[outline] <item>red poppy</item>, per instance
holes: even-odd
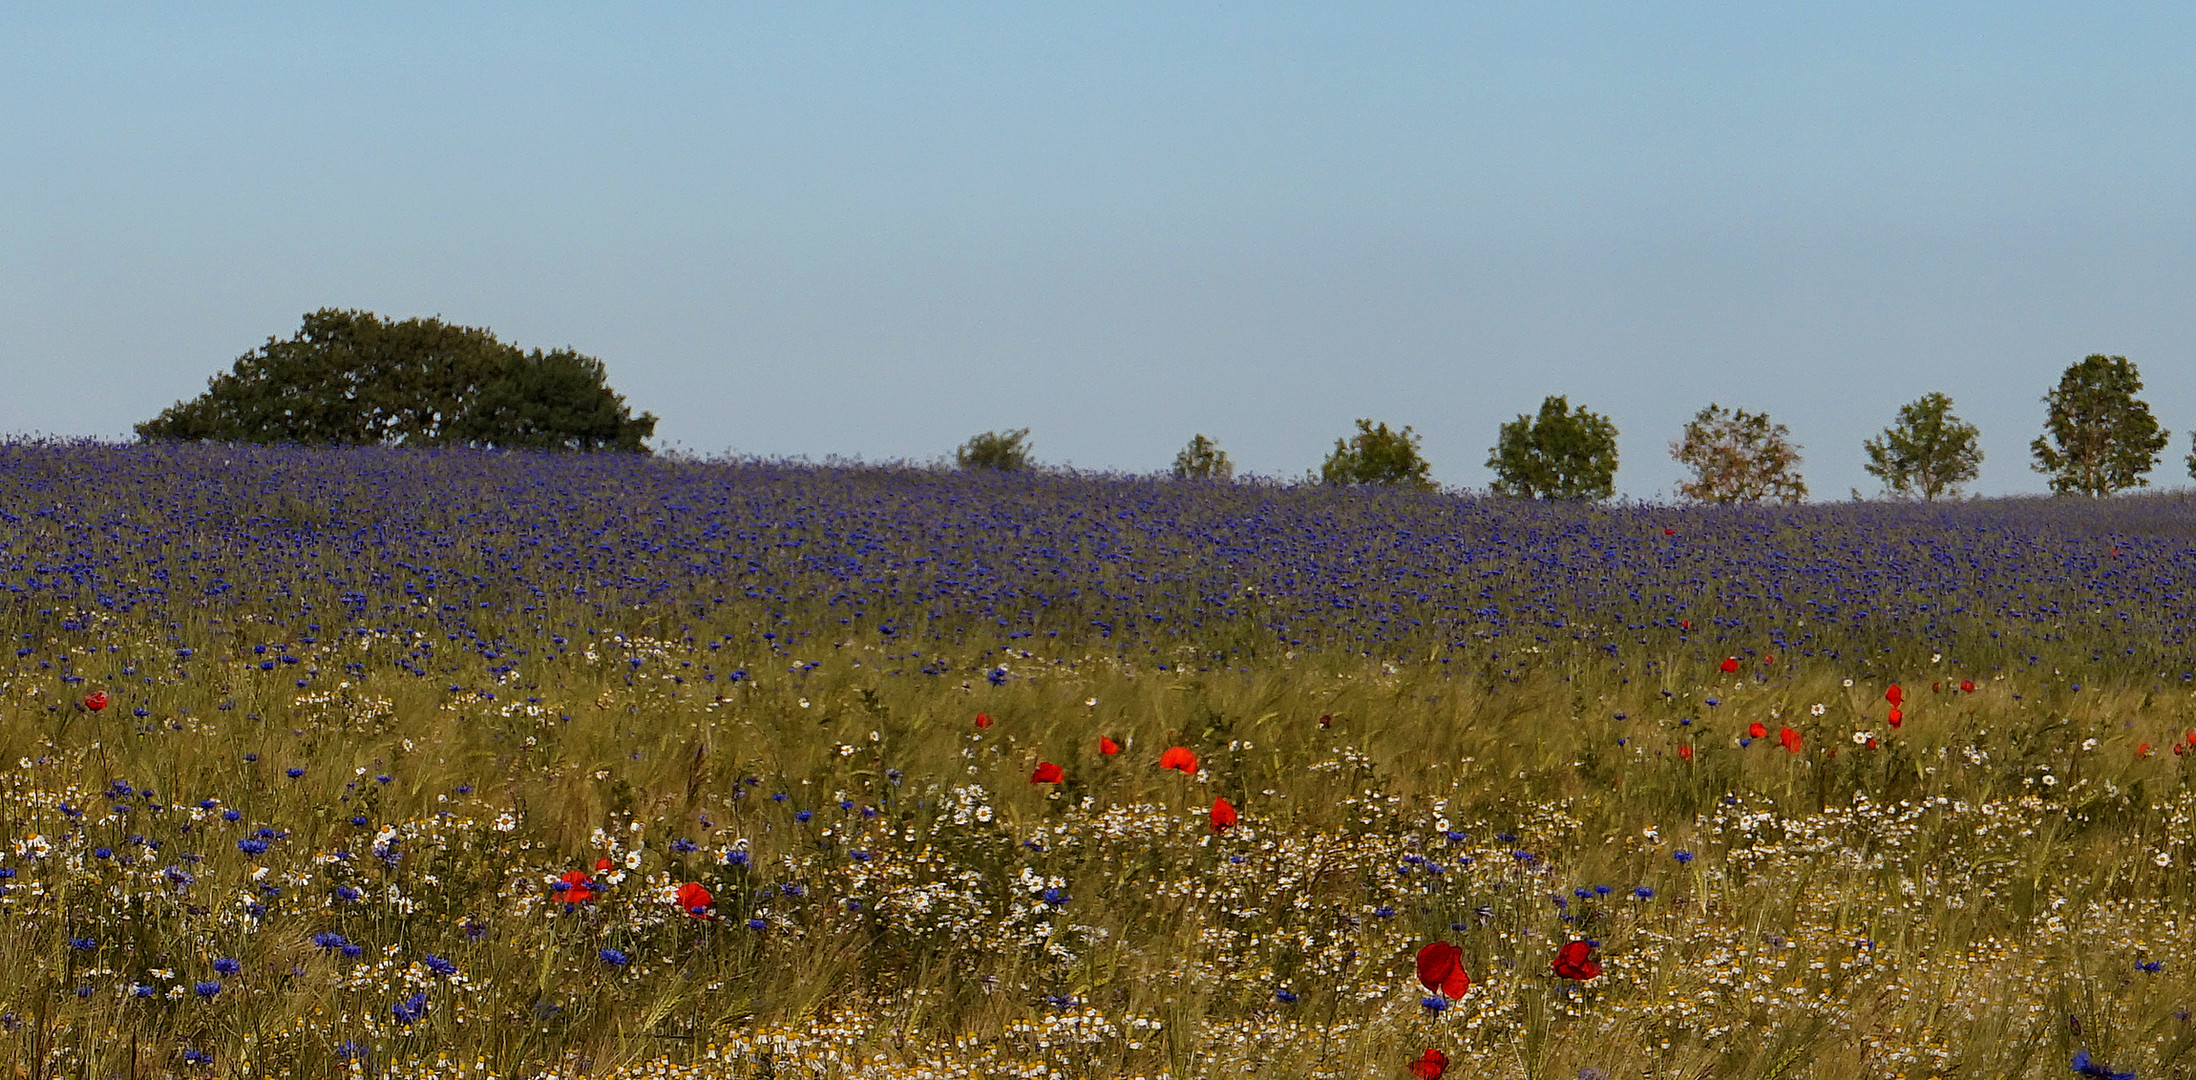
[[[1739,667],[1739,661],[1734,657],[1728,657],[1719,664],[1721,671],[1725,673],[1733,673],[1737,671]]]
[[[83,703],[86,708],[95,712],[103,710],[109,703],[108,695],[103,690],[95,691],[84,698]]]
[[[1898,684],[1894,683],[1889,686],[1884,695],[1885,700],[1894,707],[1903,703],[1903,692]]]
[[[1331,728],[1333,722],[1333,718],[1331,714],[1323,714],[1320,718],[1319,723],[1322,728]]]
[[[1458,946],[1442,941],[1435,941],[1421,948],[1416,956],[1416,976],[1427,989],[1452,999],[1461,998],[1470,988],[1471,978],[1461,965],[1462,951]]]
[[[1975,683],[1971,680],[1962,680],[1959,686],[1960,690],[1964,693],[1971,693],[1975,691]]]
[[[1878,746],[1877,740],[1871,736],[1866,740],[1866,748],[1873,749]]]
[[[1688,620],[1681,620],[1680,625],[1682,630],[1690,630],[1692,623]]]
[[[1209,818],[1212,832],[1219,833],[1236,824],[1238,819],[1238,811],[1223,797],[1216,799],[1209,813]]]
[[[1663,530],[1663,535],[1668,536],[1672,536],[1676,535],[1676,530],[1672,527],[1665,526]]]
[[[1762,662],[1766,665],[1774,665],[1775,659],[1773,655],[1764,655],[1762,658]]]
[[[2150,743],[2144,742],[2139,745],[2136,751],[2136,756],[2141,757],[2149,757],[2152,753],[2152,748]]]
[[[1407,1064],[1410,1072],[1420,1080],[1437,1080],[1444,1074],[1448,1064],[1448,1059],[1442,1051],[1432,1048],[1427,1048],[1420,1057]]]
[[[1677,756],[1682,760],[1690,761],[1694,756],[1695,751],[1691,744],[1681,744],[1677,751]]]
[[[563,901],[571,903],[589,902],[595,895],[594,884],[584,872],[575,870],[563,874],[558,880],[568,887],[556,893]]]
[[[606,858],[599,858],[595,865],[596,872],[609,872],[615,867],[610,859]]]
[[[987,729],[993,725],[993,721],[986,713],[980,712],[975,716],[974,725],[979,729]]]
[[[1801,749],[1802,738],[1799,732],[1788,727],[1780,727],[1779,742],[1788,752],[1797,753]]]
[[[1582,981],[1594,978],[1602,973],[1602,966],[1591,958],[1592,946],[1584,941],[1571,941],[1560,948],[1551,965],[1556,974],[1562,978]]]
[[[1198,760],[1194,752],[1184,747],[1177,746],[1169,748],[1163,752],[1158,764],[1162,770],[1171,769],[1182,772],[1187,775],[1194,775],[1198,768]]]
[[[1749,725],[1748,732],[1749,738],[1758,739],[1766,737],[1767,731],[1765,724],[1757,721]]]
[[[707,888],[696,882],[689,882],[680,886],[676,895],[676,901],[681,910],[696,918],[712,918],[710,910],[714,898]]]
[[[1120,745],[1108,737],[1102,736],[1099,741],[1099,750],[1102,755],[1112,756],[1120,752]]]
[[[1054,784],[1062,782],[1065,773],[1059,765],[1049,762],[1040,762],[1032,774],[1031,780],[1032,784]]]
[[[1899,727],[1903,721],[1903,713],[1898,707],[1893,707],[1888,710],[1888,723],[1895,729]]]
[[[2186,741],[2189,746],[2196,747],[2196,729],[2186,733]]]

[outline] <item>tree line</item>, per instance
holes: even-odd
[[[658,418],[633,412],[608,384],[603,361],[568,349],[524,351],[483,330],[420,317],[394,322],[365,311],[324,309],[306,315],[290,339],[271,338],[210,380],[207,391],[135,427],[141,439],[296,443],[312,445],[464,445],[509,448],[645,451]],[[2045,431],[2030,445],[2035,464],[2056,493],[2098,496],[2145,484],[2169,438],[2141,397],[2141,375],[2125,357],[2092,355],[2068,367],[2048,395]],[[1500,426],[1487,460],[1499,495],[1590,502],[1613,496],[1618,431],[1610,419],[1558,396]],[[1807,496],[1799,448],[1770,416],[1711,403],[1689,421],[1668,451],[1690,474],[1677,493],[1705,502],[1797,502]],[[1888,494],[1930,500],[1958,495],[1977,476],[1982,456],[1976,427],[1954,415],[1951,397],[1934,391],[1901,407],[1890,427],[1863,443],[1867,468]],[[1332,486],[1434,487],[1415,430],[1361,418],[1308,479]],[[1032,466],[1029,428],[980,433],[956,449],[955,462],[964,469],[1014,470]],[[1200,433],[1176,456],[1171,474],[1181,479],[1232,480],[1235,466],[1216,442]],[[2196,443],[2186,464],[2196,478]]]
[[[2068,367],[2046,398],[2046,429],[2030,444],[2036,470],[2049,476],[2053,493],[2101,496],[2145,484],[2169,438],[2140,396],[2142,382],[2136,367],[2123,356],[2092,355]],[[1591,502],[1612,497],[1618,464],[1617,429],[1608,417],[1571,404],[1559,394],[1545,398],[1538,411],[1501,424],[1485,465],[1495,473],[1492,491],[1508,496]],[[1712,503],[1799,502],[1807,496],[1799,446],[1767,415],[1710,403],[1688,422],[1668,452],[1690,475],[1677,489],[1683,498]],[[1978,427],[1955,416],[1950,396],[1933,391],[1900,407],[1890,427],[1864,442],[1865,470],[1881,482],[1886,495],[1927,500],[1957,496],[1977,477],[1982,459]],[[1311,480],[1333,486],[1378,485],[1431,490],[1430,468],[1414,429],[1359,418],[1354,434],[1339,439]],[[955,461],[961,468],[1013,470],[1032,465],[1028,428],[980,433],[956,450]],[[1171,473],[1176,479],[1230,480],[1234,465],[1213,440],[1200,433],[1176,456]],[[2196,437],[2185,464],[2196,479]]]

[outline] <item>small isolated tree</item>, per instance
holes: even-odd
[[[1784,425],[1772,423],[1766,414],[1726,410],[1712,402],[1685,426],[1682,439],[1670,445],[1673,458],[1693,472],[1694,481],[1679,484],[1679,493],[1688,498],[1717,503],[1756,502],[1771,498],[1788,503],[1804,500],[1808,489],[1796,470],[1801,458]]]
[[[450,325],[437,318],[386,320],[369,312],[323,309],[304,316],[300,330],[288,340],[271,339],[210,380],[208,390],[135,427],[145,440],[210,440],[331,445],[471,445],[516,448],[644,451],[657,419],[651,414],[632,415],[623,398],[609,387],[601,361],[567,349],[522,351],[483,329]]]
[[[1396,432],[1383,423],[1376,425],[1367,418],[1356,420],[1357,434],[1347,440],[1338,439],[1333,450],[1322,465],[1319,475],[1320,482],[1330,485],[1352,485],[1371,484],[1430,489],[1434,486],[1429,476],[1430,464],[1421,456],[1418,439],[1409,425]]]
[[[1583,408],[1573,411],[1564,396],[1545,397],[1536,418],[1521,414],[1499,427],[1497,444],[1492,448],[1486,465],[1497,474],[1492,489],[1500,494],[1536,498],[1599,500],[1613,495],[1613,477],[1618,466],[1617,429],[1607,418]]]
[[[1951,414],[1952,400],[1942,392],[1932,392],[1900,408],[1893,426],[1863,444],[1869,460],[1864,469],[1881,481],[1886,492],[1929,500],[1958,493],[1960,488],[1976,478],[1983,455],[1978,445],[1979,429]]]
[[[2056,388],[2043,398],[2048,408],[2044,435],[2035,438],[2031,447],[2037,471],[2049,474],[2053,493],[2103,496],[2130,487],[2147,485],[2145,474],[2157,464],[2159,454],[2169,441],[2169,432],[2160,428],[2146,403],[2136,397],[2143,385],[2136,368],[2125,357],[2092,355],[2066,369]]]
[[[1217,443],[1200,433],[1195,435],[1189,444],[1176,455],[1171,474],[1176,479],[1197,479],[1223,481],[1233,480],[1234,466],[1226,453],[1218,447]]]
[[[955,451],[956,464],[963,469],[985,469],[1001,471],[1019,471],[1031,465],[1030,428],[986,432],[973,436]]]

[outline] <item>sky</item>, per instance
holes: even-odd
[[[1201,3],[807,3],[793,4],[70,4],[0,7],[0,433],[118,437],[322,306],[446,318],[529,348],[571,347],[601,359],[632,406],[659,416],[657,446],[708,455],[935,461],[976,431],[1028,427],[1039,461],[1091,470],[1162,471],[1194,433],[1208,434],[1249,474],[1302,478],[1360,418],[1413,427],[1440,483],[1481,489],[1498,425],[1560,393],[1620,429],[1620,495],[1669,500],[1682,476],[1667,447],[1704,404],[1763,411],[1790,428],[1814,499],[1876,493],[1861,447],[1907,400],[1942,390],[1982,433],[1981,494],[2045,491],[2028,453],[2058,373],[2091,352],[2130,357],[2172,442],[2152,483],[2184,486],[2196,397],[2196,7],[2183,3]]]

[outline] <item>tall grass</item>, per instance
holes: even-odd
[[[1232,554],[1233,596],[1271,596],[1297,574],[1286,615],[1192,600],[1204,555],[1166,570],[1167,530],[1111,531],[1143,490],[1114,480],[986,482],[791,471],[445,456],[263,455],[225,471],[189,454],[109,469],[120,448],[17,448],[0,474],[6,631],[23,645],[0,689],[0,963],[0,1051],[27,1075],[1392,1076],[1433,1047],[1459,1076],[2058,1076],[2076,1054],[2148,1077],[2184,1069],[2191,1044],[2188,735],[2196,694],[2168,656],[2181,518],[2159,503],[2126,508],[2104,542],[2149,558],[2014,583],[1979,572],[1918,602],[1942,607],[1945,643],[1867,618],[1835,631],[1706,611],[1694,588],[1676,627],[1640,614],[1698,574],[1679,552],[1666,576],[1581,583],[1575,570],[1664,512],[1555,511],[1409,496],[1350,507],[1325,494],[1214,488],[1200,498],[1262,501],[1337,532],[1283,565]],[[1424,541],[1432,524],[1569,537],[1569,570],[1517,543],[1499,604],[1566,617],[1463,624],[1438,559],[1378,563],[1397,527]],[[1775,585],[1784,605],[1821,610],[1881,569],[1851,523],[1828,513],[1774,525],[1855,555]],[[2029,558],[2088,528],[2047,504],[1961,510],[1976,522],[1926,534],[1938,555],[2030,523]],[[1434,939],[1459,944],[1474,987],[1450,1002],[1419,986],[1411,958]],[[1594,940],[1601,976],[1560,979],[1549,961],[1567,940]],[[1759,519],[1686,511],[1682,536],[1763,534]],[[1048,556],[1103,541],[1129,554],[1084,565]],[[958,509],[925,518],[904,503],[923,484]],[[850,549],[891,544],[890,563],[847,570]],[[748,506],[711,527],[678,518],[705,505]],[[1172,746],[1198,754],[1194,774],[1157,767]],[[711,894],[698,914],[673,899],[686,882]],[[1207,816],[1219,797],[1242,811],[1223,832]],[[1988,611],[2058,609],[2049,624],[1979,612]],[[1883,692],[1895,678],[1906,694],[1895,730]],[[892,498],[900,518],[840,514]]]

